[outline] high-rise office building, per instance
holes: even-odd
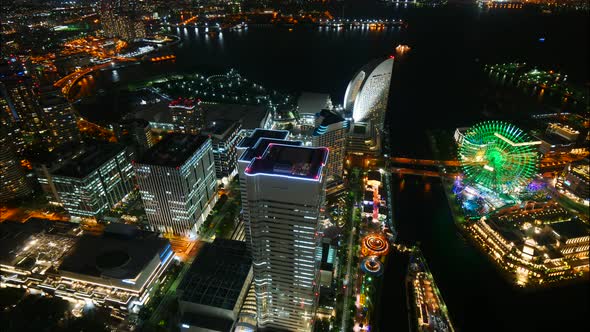
[[[319,261],[317,257],[319,246],[319,219],[324,206],[325,186],[324,167],[328,158],[328,148],[312,148],[275,143],[270,143],[262,155],[253,159],[245,171],[247,196],[247,201],[243,204],[248,206],[252,241],[251,246],[257,302],[258,322],[260,327],[274,330],[311,331],[318,299],[319,279]]]
[[[355,153],[379,153],[381,149],[381,138],[384,128],[383,126],[387,109],[391,78],[393,67],[394,59],[391,57],[385,60],[379,59],[375,60],[364,66],[356,73],[346,89],[344,100],[344,108],[347,116],[351,116],[354,122],[349,137],[349,142],[348,151]]]
[[[4,202],[13,199],[25,196],[31,193],[31,189],[28,184],[25,177],[25,173],[14,151],[11,139],[7,125],[5,128],[1,121],[0,124],[0,202]]]
[[[111,209],[133,190],[133,171],[129,154],[124,146],[117,144],[95,143],[85,147],[84,152],[71,159],[51,174],[51,181],[59,197],[60,201],[71,216],[95,218]]]
[[[13,122],[20,130],[20,137],[27,148],[39,143],[49,146],[49,140],[52,135],[47,135],[47,131],[48,127],[42,110],[39,105],[38,101],[33,88],[33,82],[31,78],[25,75],[23,71],[3,71],[0,75],[0,96],[8,106],[9,114]]]
[[[142,6],[143,1],[133,0],[101,0],[100,9],[100,18],[104,35],[109,38],[116,37],[126,40],[133,40],[146,37],[146,28],[144,23],[141,18]]]
[[[257,128],[250,135],[243,138],[238,144],[236,148],[238,157],[238,173],[240,185],[242,208],[242,215],[245,228],[247,246],[250,251],[251,247],[251,242],[249,216],[247,203],[246,177],[245,171],[253,158],[260,157],[270,143],[284,143],[301,145],[301,142],[288,143],[286,142],[291,142],[286,140],[289,135],[289,131],[285,130],[267,130]]]
[[[197,101],[190,99],[184,99],[180,98],[169,103],[169,109],[172,116],[172,120],[175,126],[174,130],[181,133],[192,134],[198,134],[205,125],[203,110]]]
[[[237,172],[237,153],[236,146],[239,140],[239,132],[241,128],[241,124],[238,122],[233,122],[222,120],[214,122],[207,128],[202,131],[202,135],[208,135],[212,140],[212,144],[216,174],[216,178],[221,181],[231,181]]]
[[[324,109],[317,114],[316,121],[316,126],[312,135],[312,144],[316,147],[329,147],[330,153],[326,167],[326,182],[333,182],[342,178],[346,144],[349,130],[349,122],[334,110]]]
[[[60,95],[58,90],[53,89],[44,91],[39,91],[32,78],[26,75],[23,68],[18,66],[14,68],[2,68],[0,75],[0,104],[8,108],[6,113],[19,130],[15,138],[20,141],[17,145],[38,150],[52,150],[64,143],[80,141],[80,136],[77,124],[77,119],[68,101]]]
[[[143,157],[134,163],[134,167],[140,192],[149,224],[155,230],[163,233],[191,237],[196,235],[200,227],[217,201],[217,188],[211,140],[208,136],[173,133],[168,135],[146,152]]]
[[[47,133],[49,134],[47,138],[51,140],[51,149],[63,144],[72,142],[75,143],[79,142],[81,138],[77,123],[77,118],[69,102],[60,94],[59,90],[54,90],[50,91],[46,91],[40,95],[39,103],[48,129]]]

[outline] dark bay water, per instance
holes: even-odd
[[[105,72],[98,75],[96,89],[101,88],[108,92],[132,82],[167,73],[200,72],[223,73],[233,67],[248,78],[270,88],[296,93],[306,91],[330,93],[335,103],[341,103],[347,83],[355,72],[371,59],[392,54],[397,44],[408,44],[412,49],[409,53],[397,57],[394,69],[388,117],[392,155],[432,158],[425,130],[436,128],[448,129],[472,124],[483,118],[482,110],[493,104],[496,93],[490,89],[482,72],[483,64],[513,61],[525,61],[544,69],[560,70],[568,74],[570,80],[582,84],[588,82],[588,17],[583,13],[566,13],[550,16],[534,11],[486,11],[471,7],[421,8],[408,9],[367,5],[368,1],[355,1],[345,9],[346,16],[363,18],[374,17],[403,19],[409,23],[406,29],[331,31],[297,27],[292,32],[285,28],[251,28],[241,32],[224,32],[221,38],[198,33],[193,29],[174,29],[168,32],[181,36],[183,42],[176,51],[176,63],[149,64],[119,69],[116,74]],[[505,282],[482,255],[460,237],[452,221],[440,182],[413,177],[394,179],[394,202],[400,241],[410,246],[419,240],[458,331],[566,331],[583,329],[589,311],[589,285],[577,285],[532,292],[517,291]],[[386,272],[381,312],[381,331],[406,330],[405,300],[400,279],[404,272],[400,260],[393,259]],[[118,93],[109,93],[91,105],[79,106],[95,112],[116,109],[125,110]],[[502,117],[517,118],[525,114],[520,105],[502,113]],[[536,108],[535,104],[524,104],[528,108]],[[426,189],[425,181],[429,181],[430,189]]]
[[[576,331],[580,330],[581,319],[590,313],[590,305],[588,297],[590,290],[589,284],[580,283],[573,285],[529,291],[515,289],[505,281],[487,258],[461,236],[453,223],[441,183],[437,180],[411,176],[393,178],[395,217],[399,224],[398,238],[401,243],[408,245],[419,243],[450,312],[455,328],[459,331]],[[403,331],[407,329],[407,324],[405,292],[401,287],[405,272],[406,265],[404,260],[395,258],[387,268],[385,276],[387,281],[382,290],[382,296],[390,305],[381,307],[380,331]]]

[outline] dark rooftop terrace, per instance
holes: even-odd
[[[239,126],[239,122],[234,121],[222,120],[218,120],[210,123],[210,125],[205,129],[203,129],[202,134],[207,135],[222,136],[221,139],[228,134],[236,130],[235,127]]]
[[[179,287],[182,291],[181,301],[201,304],[229,310],[233,310],[241,291],[248,276],[251,266],[251,259],[246,249],[245,242],[221,239],[217,239],[211,244],[205,244],[194,261]]]
[[[169,167],[178,167],[185,163],[209,138],[207,136],[199,135],[192,135],[186,134],[174,133],[168,135],[158,143],[143,154],[145,155],[136,162],[141,164],[145,164]]]
[[[256,144],[252,147],[248,149],[241,155],[240,160],[243,161],[250,161],[254,158],[263,156],[262,155],[270,144],[279,144],[297,146],[302,146],[304,142],[298,141],[287,141],[282,139],[260,138]]]
[[[253,159],[246,170],[246,174],[252,175],[263,174],[295,177],[305,179],[319,180],[322,168],[326,163],[328,155],[328,148],[323,147],[317,148],[313,148],[271,143],[265,154],[260,158]]]
[[[285,130],[267,130],[258,128],[248,137],[243,138],[238,144],[237,148],[249,148],[254,146],[258,141],[261,137],[276,139],[285,139],[289,135],[289,131]]]
[[[140,273],[156,254],[160,254],[165,251],[169,244],[168,240],[158,237],[157,233],[142,231],[130,232],[126,235],[120,231],[105,232],[102,236],[83,235],[77,243],[67,255],[58,270],[80,274],[107,278],[122,279],[133,279]]]
[[[582,222],[576,219],[571,219],[573,220],[549,224],[550,226],[559,236],[569,239],[580,237],[589,236],[590,232],[587,226]]]

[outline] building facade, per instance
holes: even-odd
[[[145,155],[133,164],[140,192],[149,224],[156,231],[180,236],[193,237],[197,234],[200,227],[217,201],[217,187],[211,139],[206,136],[202,136],[174,133],[168,135],[144,154]]]
[[[240,187],[242,206],[242,216],[245,228],[247,246],[250,251],[251,247],[251,243],[252,239],[250,233],[249,210],[248,205],[244,203],[247,202],[246,178],[245,171],[252,159],[261,156],[269,143],[286,143],[289,132],[285,130],[275,130],[255,129],[251,134],[243,138],[238,144],[236,148],[238,157],[238,172]],[[298,143],[300,146],[301,142]]]
[[[251,240],[259,327],[275,330],[311,331],[318,301],[319,289],[319,265],[318,254],[320,238],[318,234],[320,214],[324,207],[325,191],[324,167],[328,158],[328,148],[311,148],[275,143],[270,143],[261,157],[254,158],[245,170],[247,195],[247,201],[243,204],[248,206],[252,241]]]
[[[83,153],[70,160],[51,174],[51,183],[64,207],[71,216],[83,218],[96,218],[111,209],[133,190],[133,171],[129,154],[124,146],[117,144],[112,144],[96,143],[98,144],[86,147]]]
[[[316,119],[316,126],[313,132],[312,139],[312,143],[314,147],[325,147],[329,148],[330,152],[327,163],[325,167],[326,171],[326,181],[329,183],[334,182],[342,178],[343,174],[345,152],[349,128],[349,122],[336,112],[336,111],[325,109],[320,111]]]
[[[169,107],[174,125],[175,125],[175,131],[182,133],[195,135],[199,133],[201,129],[205,126],[205,120],[202,107],[200,106],[198,102],[191,99],[177,99],[170,102]]]
[[[47,125],[33,89],[33,82],[31,78],[23,75],[19,75],[19,73],[6,73],[6,76],[0,79],[0,96],[8,106],[9,114],[13,122],[20,130],[19,140],[21,140],[25,147],[32,147],[36,142],[40,142],[47,130]],[[43,143],[48,142],[43,139]]]
[[[31,77],[27,76],[23,70],[11,69],[0,72],[0,104],[7,108],[6,114],[10,117],[11,122],[19,129],[16,145],[20,147],[51,151],[62,144],[75,141],[80,141],[80,135],[77,125],[77,118],[68,101],[60,95],[58,90],[39,91]]]
[[[132,0],[102,0],[100,6],[100,17],[104,36],[110,38],[115,37],[131,41],[137,39],[146,37],[146,28],[144,23],[141,19],[141,7],[142,1]]]
[[[46,124],[48,128],[49,138],[51,141],[52,150],[63,144],[80,142],[81,138],[80,132],[77,125],[77,118],[69,102],[59,94],[58,90],[53,90],[41,94],[39,102]]]
[[[590,205],[590,168],[588,159],[581,160],[583,161],[568,164],[558,178],[557,185],[558,188],[565,191],[571,197],[587,206]]]
[[[7,127],[0,127],[0,203],[10,200],[28,195],[32,192],[26,180],[25,173],[15,153]],[[4,125],[0,123],[0,126]]]
[[[228,182],[232,180],[237,173],[237,152],[236,147],[240,138],[239,133],[241,129],[241,124],[237,122],[222,121],[212,122],[214,123],[206,129],[202,131],[202,134],[210,136],[212,140],[212,144],[214,159],[217,180]]]
[[[363,67],[356,73],[346,89],[343,105],[347,116],[351,116],[354,123],[349,138],[349,151],[360,153],[379,153],[381,150],[381,140],[384,128],[384,124],[388,103],[391,78],[394,60],[391,57],[385,60],[379,59],[371,62]]]

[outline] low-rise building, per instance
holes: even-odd
[[[590,198],[590,171],[589,160],[585,159],[580,162],[568,164],[563,173],[558,179],[558,187],[564,190],[574,197],[588,205]]]
[[[46,220],[30,220],[25,223],[17,223],[7,222],[0,224],[1,246],[0,263],[1,287],[25,288],[46,294],[82,303],[89,303],[110,309],[113,316],[123,319],[130,313],[137,313],[148,300],[159,280],[173,260],[174,254],[168,241],[151,232],[141,231],[133,226],[122,224],[110,224],[100,236],[80,235],[81,231],[72,224]]]
[[[554,134],[559,136],[571,142],[575,142],[578,138],[580,132],[566,125],[559,123],[549,123],[548,128],[547,126],[546,133],[549,134]]]
[[[212,243],[208,243],[204,245],[179,286],[181,318],[181,331],[217,331],[221,332],[232,331],[236,323],[243,302],[252,283],[252,261],[244,242],[231,240],[217,239]]]

